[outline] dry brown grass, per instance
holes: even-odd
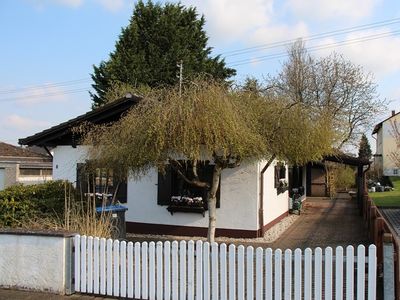
[[[112,223],[111,213],[106,212],[98,213],[96,211],[96,205],[94,197],[90,196],[78,200],[74,194],[70,185],[65,182],[65,194],[64,192],[65,201],[64,214],[61,216],[56,215],[43,218],[34,218],[20,225],[21,227],[26,229],[43,230],[49,230],[73,232],[82,235],[110,238],[112,235],[113,224]]]

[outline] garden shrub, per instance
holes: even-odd
[[[65,188],[65,182],[60,180],[58,181],[50,181],[45,183],[33,185],[17,185],[9,187],[0,192],[0,226],[20,226],[33,218],[42,218],[54,216],[61,216],[64,210]]]

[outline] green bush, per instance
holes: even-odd
[[[17,185],[9,187],[0,192],[0,226],[19,226],[34,218],[43,218],[51,216],[60,216],[63,214],[64,206],[65,181],[50,181],[42,184],[30,185]]]
[[[352,167],[346,166],[339,166],[337,172],[338,170],[337,177],[337,188],[340,189],[347,189],[352,188],[356,186],[355,175],[355,171]]]

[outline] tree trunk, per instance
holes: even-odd
[[[216,196],[219,184],[222,167],[217,163],[214,168],[211,189],[209,194],[208,205],[209,219],[208,234],[208,238],[207,236],[209,243],[214,242],[215,238],[216,222],[216,203],[217,201]]]

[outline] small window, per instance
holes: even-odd
[[[40,176],[41,174],[40,169],[36,168],[22,168],[24,169],[20,169],[20,175],[25,176]]]
[[[127,186],[126,179],[116,179],[113,169],[99,168],[90,168],[89,164],[84,164],[82,163],[77,165],[77,180],[76,184],[77,190],[82,194],[89,193],[114,194],[116,191],[116,200],[122,203],[127,203]]]
[[[398,169],[393,169],[393,173],[394,175],[398,175]]]
[[[52,169],[42,169],[42,175],[45,176],[51,176],[52,174]]]
[[[279,163],[275,166],[274,171],[274,175],[275,179],[274,182],[274,186],[277,190],[278,195],[279,194],[285,192],[287,189],[288,191],[288,185],[286,181],[286,167],[283,163]]]
[[[280,185],[281,180],[285,179],[286,177],[286,167],[284,164],[280,163],[278,163],[275,167],[274,171],[275,183],[275,188],[278,188]]]
[[[169,164],[165,168],[165,173],[158,172],[158,190],[157,205],[171,205],[171,197],[186,197],[186,196],[194,198],[201,197],[204,203],[204,208],[207,209],[208,189],[196,187],[191,185],[185,181],[183,179]],[[206,162],[202,162],[197,168],[199,179],[206,182],[211,183],[212,181],[214,166]],[[190,179],[191,174],[190,173],[192,169],[187,162],[180,162],[186,165],[186,174]],[[217,191],[217,202],[216,207],[220,209],[220,185]]]

